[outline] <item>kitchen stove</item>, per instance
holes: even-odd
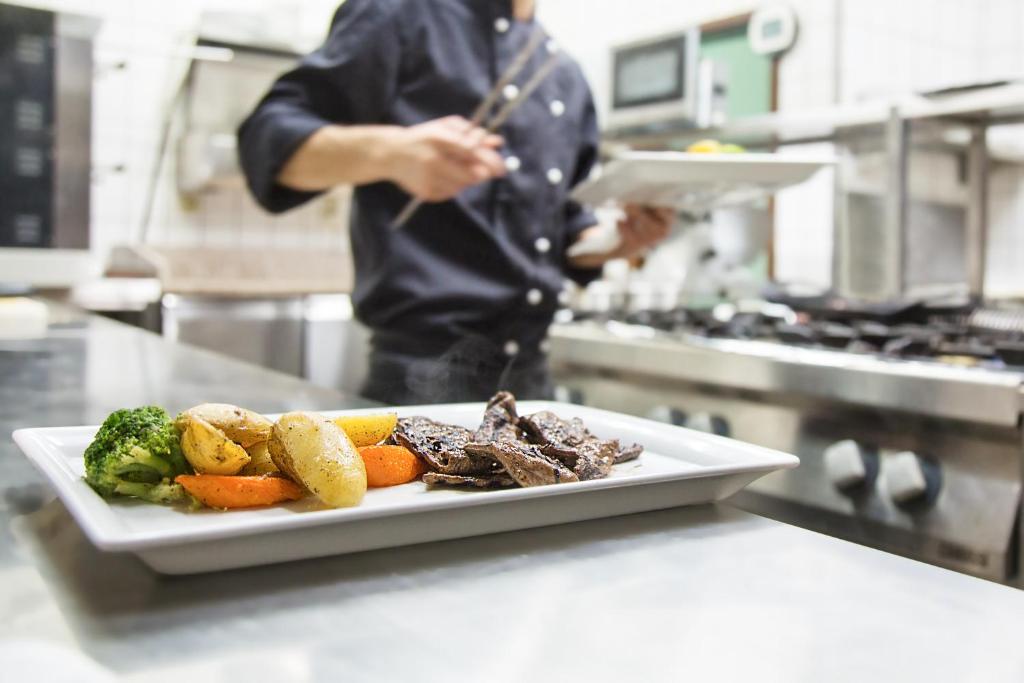
[[[1020,421],[1024,405],[1024,318],[1013,312],[942,306],[906,305],[870,310],[832,306],[802,311],[786,305],[762,304],[746,306],[720,306],[712,310],[679,309],[580,314],[553,327],[552,362],[562,398],[712,432],[799,455],[801,467],[765,477],[731,500],[740,507],[795,524],[993,580],[1016,584],[1021,560],[1020,520],[1024,443]]]
[[[681,332],[713,338],[772,341],[803,347],[842,350],[860,354],[875,354],[890,358],[912,360],[933,360],[953,364],[1001,369],[1024,369],[1024,329],[980,329],[972,326],[967,317],[947,317],[935,316],[925,322],[907,322],[888,324],[869,319],[832,320],[795,312],[786,318],[757,312],[736,313],[723,320],[706,310],[675,309],[667,311],[642,311],[622,315],[621,319],[624,323],[649,327],[667,332]]]

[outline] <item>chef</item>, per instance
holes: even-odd
[[[544,342],[566,277],[583,285],[597,277],[605,260],[638,255],[667,235],[671,213],[629,206],[619,226],[619,246],[607,253],[567,258],[567,248],[597,229],[594,215],[568,197],[573,186],[587,178],[597,158],[598,132],[592,96],[580,68],[566,56],[494,136],[472,127],[461,117],[474,110],[537,28],[533,0],[346,0],[335,14],[326,43],[277,81],[239,130],[240,158],[252,193],[269,212],[284,212],[339,184],[355,185],[350,231],[356,275],[353,300],[357,316],[373,333],[365,396],[392,404],[483,400],[500,388],[524,398],[545,398],[552,393]],[[555,46],[553,40],[533,55],[518,82],[536,72]],[[391,226],[412,196],[426,202],[402,228]],[[511,84],[501,93],[506,100],[516,99],[519,85]]]

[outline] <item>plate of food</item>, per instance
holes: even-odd
[[[768,472],[799,465],[795,456],[662,423],[578,405],[543,401],[517,401],[504,391],[485,404],[453,404],[266,416],[232,405],[204,403],[171,418],[161,407],[149,406],[116,411],[100,426],[23,429],[14,432],[14,441],[43,474],[91,541],[102,550],[135,553],[156,572],[174,574],[198,573],[544,526],[722,500]]]

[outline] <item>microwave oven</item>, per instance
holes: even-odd
[[[725,98],[725,79],[720,67],[708,60],[700,60],[700,28],[692,28],[683,31],[619,45],[612,48],[611,96],[608,126],[612,131],[625,132],[684,127],[708,127],[722,124],[724,118]]]

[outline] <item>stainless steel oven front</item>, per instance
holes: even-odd
[[[678,338],[666,333],[626,337],[598,324],[555,325],[551,338],[552,363],[562,399],[708,431],[799,455],[800,467],[760,479],[730,501],[756,513],[991,580],[1022,585],[1020,525],[1023,462],[1021,412],[1024,407],[1024,378],[1019,373],[866,357],[754,341]]]

